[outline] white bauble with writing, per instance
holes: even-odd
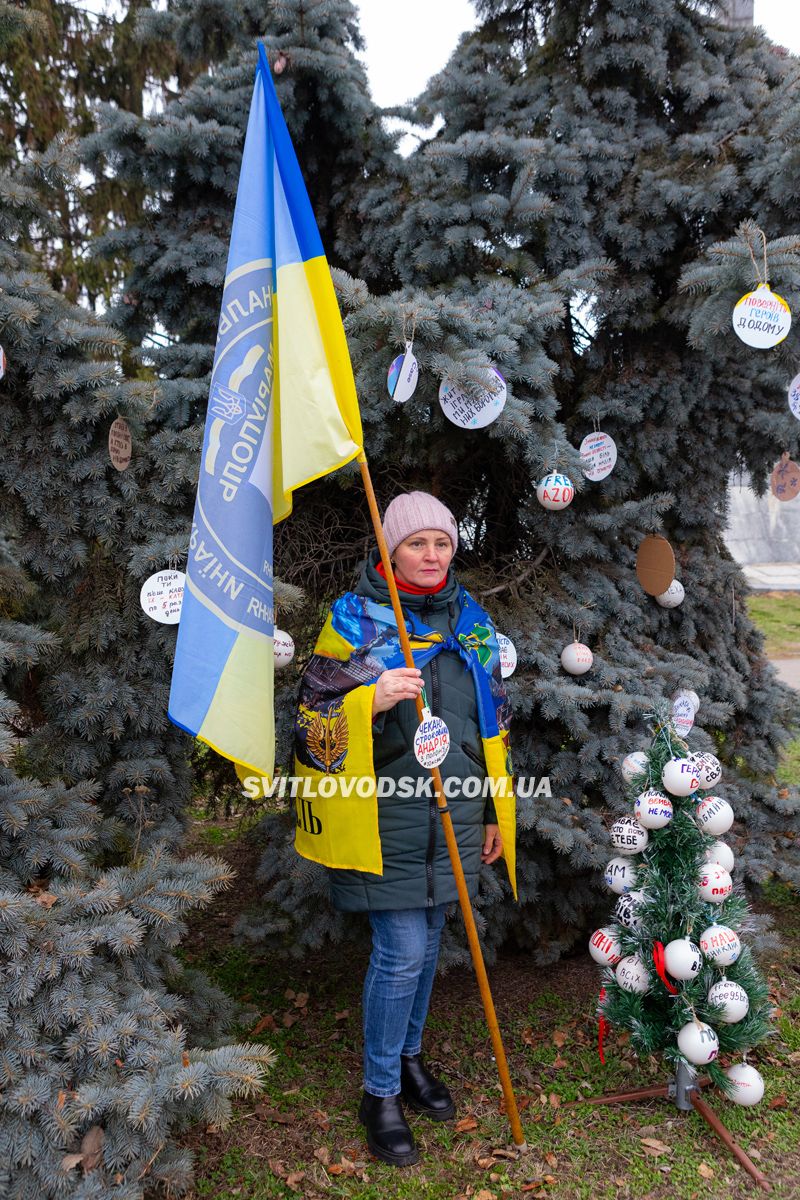
[[[788,401],[790,410],[795,418],[800,420],[800,374],[796,374],[788,386]]]
[[[718,864],[708,863],[702,868],[698,884],[698,888],[701,898],[705,901],[711,903],[722,903],[731,893],[733,886],[730,873]]]
[[[709,1004],[720,1005],[724,1008],[722,1014],[714,1018],[718,1022],[726,1024],[735,1024],[742,1020],[747,1014],[749,1010],[749,998],[744,988],[737,983],[724,978],[712,985],[707,996]]]
[[[673,817],[673,808],[671,800],[656,789],[651,789],[646,790],[637,797],[634,805],[635,819],[646,829],[659,829],[665,827]]]
[[[614,857],[608,863],[605,870],[605,882],[612,892],[619,895],[629,892],[636,886],[637,878],[637,868],[630,858],[620,857]]]
[[[553,511],[559,511],[564,509],[572,502],[574,495],[574,489],[571,479],[566,475],[559,473],[552,473],[545,476],[538,484],[536,490],[537,499],[544,508]]]
[[[664,964],[667,972],[675,979],[686,981],[694,978],[702,968],[703,960],[699,947],[688,938],[681,938],[669,942],[664,949]]]
[[[760,1102],[764,1095],[765,1087],[763,1078],[759,1072],[748,1063],[733,1064],[724,1073],[734,1086],[734,1090],[730,1098],[736,1103],[743,1106],[751,1106]]]
[[[721,797],[709,796],[698,803],[694,814],[696,823],[702,832],[715,836],[726,833],[732,826],[734,819],[734,812],[729,803]]]
[[[740,939],[734,930],[727,926],[719,924],[712,924],[701,933],[699,943],[701,951],[708,961],[717,966],[724,967],[732,965],[740,956],[742,947]]]
[[[140,604],[144,612],[155,621],[165,624],[177,624],[180,618],[185,586],[185,573],[175,570],[162,570],[151,575],[143,584],[140,590]]]
[[[622,988],[627,991],[643,994],[649,990],[650,982],[648,969],[641,957],[637,953],[623,957],[617,965],[615,971],[616,980]]]
[[[636,751],[626,756],[623,760],[620,767],[621,773],[626,783],[630,783],[638,775],[646,772],[648,765],[648,757],[643,751]]]
[[[717,863],[731,874],[734,868],[735,858],[733,851],[727,843],[720,841],[715,841],[712,845],[708,847],[704,854],[704,860],[709,863]]]
[[[682,797],[688,796],[698,788],[699,780],[690,759],[676,757],[668,761],[665,765],[662,772],[662,783],[667,790],[674,795]]]
[[[447,756],[450,746],[450,736],[448,726],[442,718],[433,715],[429,709],[423,708],[423,719],[416,729],[413,746],[415,756],[420,765],[426,768],[439,766]]]
[[[517,653],[513,642],[505,635],[497,633],[498,650],[500,659],[501,675],[502,678],[509,678],[514,672],[517,665]]]
[[[685,597],[685,591],[681,582],[677,580],[673,580],[665,591],[655,597],[657,603],[662,607],[666,609],[671,609],[680,605],[683,601]]]
[[[642,852],[648,844],[649,836],[647,832],[634,817],[626,816],[616,820],[612,826],[610,833],[611,844],[622,855],[634,855]]]
[[[719,1052],[719,1041],[716,1032],[709,1024],[693,1019],[683,1026],[678,1035],[677,1041],[679,1050],[688,1061],[695,1065],[706,1065],[715,1059]]]
[[[673,695],[673,702],[684,697],[689,698],[696,714],[699,709],[700,705],[700,700],[698,694],[694,691],[690,689],[680,689]]]
[[[608,926],[597,930],[592,934],[589,944],[589,952],[594,961],[603,966],[613,966],[620,961],[622,954],[621,947],[614,927]]]
[[[709,790],[718,784],[722,777],[722,769],[719,759],[714,755],[708,752],[698,752],[688,756],[694,765],[702,790]]]
[[[771,290],[768,284],[762,283],[753,291],[742,296],[733,309],[732,322],[735,334],[751,348],[767,349],[775,346],[785,339],[791,326],[791,314],[789,306],[781,296]]]
[[[619,923],[626,928],[636,930],[640,929],[642,925],[640,910],[646,896],[642,890],[634,890],[621,895],[615,905],[614,916]]]
[[[688,734],[694,726],[696,710],[689,695],[682,695],[672,701],[672,722],[679,737],[685,739]]]
[[[579,676],[585,674],[591,667],[593,663],[593,654],[588,646],[576,641],[565,646],[560,655],[561,664],[564,670],[573,675]]]
[[[285,666],[292,661],[295,653],[295,646],[292,637],[287,633],[275,627],[273,635],[274,664],[277,669]]]

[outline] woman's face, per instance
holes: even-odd
[[[444,579],[453,555],[453,547],[449,536],[441,530],[427,529],[414,533],[397,546],[393,555],[396,576],[400,581],[422,587],[433,587]]]

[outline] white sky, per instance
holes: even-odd
[[[366,42],[365,61],[374,98],[381,107],[400,104],[418,95],[423,89],[428,79],[445,65],[461,33],[476,26],[475,14],[469,0],[403,0],[402,7],[397,8],[386,0],[355,0],[360,12],[361,31]],[[763,28],[772,40],[800,55],[800,0],[755,0],[755,23]]]

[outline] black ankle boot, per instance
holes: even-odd
[[[359,1119],[366,1127],[368,1145],[373,1154],[384,1162],[397,1166],[411,1165],[419,1161],[419,1155],[411,1130],[405,1118],[399,1096],[378,1097],[364,1091],[359,1110]]]
[[[401,1096],[410,1107],[434,1120],[442,1121],[451,1119],[455,1114],[455,1106],[451,1095],[445,1084],[435,1078],[427,1069],[422,1060],[422,1055],[401,1056]]]

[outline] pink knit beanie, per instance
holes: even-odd
[[[392,500],[386,510],[383,523],[383,532],[391,555],[399,544],[414,533],[424,529],[442,530],[449,536],[455,553],[458,545],[458,532],[455,518],[448,508],[434,496],[421,491],[400,494]]]

